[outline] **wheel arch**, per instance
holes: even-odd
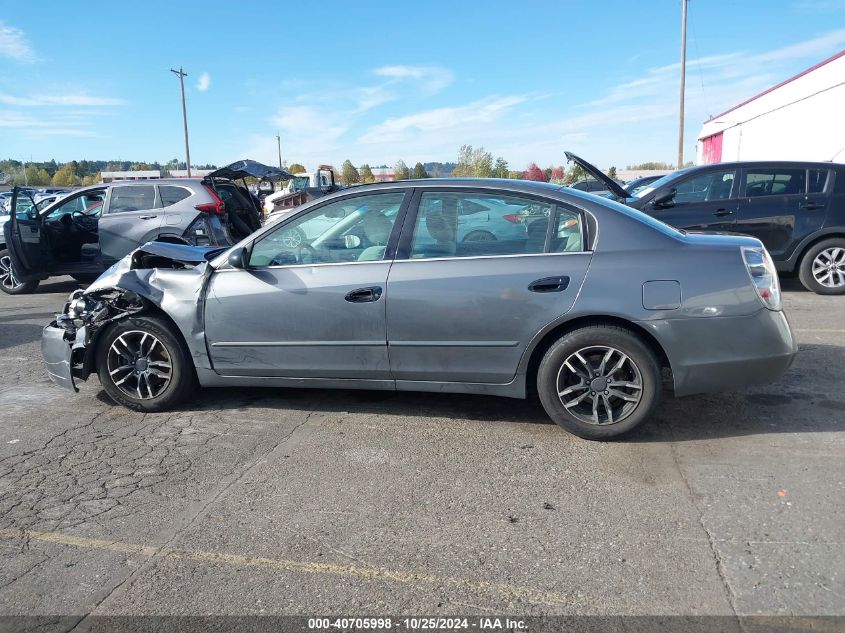
[[[155,304],[147,298],[142,296],[144,306],[142,310],[128,314],[93,332],[89,341],[85,348],[85,355],[83,363],[83,371],[86,376],[97,371],[97,360],[99,348],[102,342],[104,334],[110,330],[113,326],[135,316],[153,316],[162,320],[168,325],[170,330],[181,346],[189,359],[193,359],[190,349],[181,330],[167,312]],[[196,367],[192,361],[191,366],[196,378]]]
[[[537,374],[541,360],[551,346],[567,333],[586,326],[612,326],[624,329],[639,337],[654,353],[662,367],[672,369],[668,356],[659,341],[647,330],[641,326],[631,321],[621,317],[612,315],[581,315],[557,324],[540,336],[531,349],[527,359],[524,363],[526,394],[530,397],[536,396],[537,390],[536,384]]]
[[[780,272],[787,272],[794,273],[800,270],[801,263],[807,252],[817,244],[822,241],[829,239],[845,239],[845,227],[828,228],[823,232],[818,232],[806,238],[795,250],[793,254],[787,261],[785,267],[779,269]]]

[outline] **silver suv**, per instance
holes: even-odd
[[[40,281],[51,276],[70,275],[82,282],[90,282],[114,263],[139,246],[150,241],[157,241],[204,246],[227,245],[234,242],[226,226],[226,206],[211,180],[178,178],[149,181],[122,181],[83,188],[39,210],[30,192],[18,189],[13,204],[15,209],[6,223],[0,253],[0,289],[9,294],[21,294],[34,291]]]

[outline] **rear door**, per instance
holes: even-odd
[[[139,246],[158,237],[164,214],[159,203],[155,184],[122,184],[110,187],[103,214],[99,221],[99,231],[100,249],[104,265],[109,266]]]
[[[730,232],[735,230],[738,206],[737,193],[738,170],[734,168],[697,170],[690,174],[666,184],[651,195],[652,200],[674,190],[674,198],[663,204],[651,204],[640,209],[676,228],[697,231],[720,231]]]
[[[4,227],[5,237],[13,264],[16,276],[22,281],[26,281],[37,278],[46,272],[49,265],[48,250],[41,221],[31,192],[14,188],[10,208],[10,218]]]
[[[514,379],[520,359],[532,337],[548,323],[571,308],[583,280],[592,254],[585,250],[586,240],[583,217],[577,209],[537,197],[493,190],[430,189],[418,190],[404,226],[397,256],[389,273],[387,296],[387,329],[391,371],[399,389],[414,389],[418,382],[462,382],[504,384]],[[520,232],[514,232],[509,218],[487,224],[493,239],[469,239],[460,233],[458,218],[461,208],[479,205],[508,210],[507,215],[519,215],[525,219]]]
[[[828,196],[825,192],[829,178],[829,170],[787,166],[783,167],[745,167],[736,231],[759,238],[775,260],[788,259],[799,242],[808,235],[821,228],[826,217]]]

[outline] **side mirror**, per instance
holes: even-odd
[[[652,205],[656,207],[667,206],[671,204],[674,199],[677,192],[675,188],[671,189],[656,195],[652,200]]]
[[[239,269],[247,269],[249,265],[249,251],[245,246],[231,251],[228,257],[228,263],[233,267]]]
[[[344,238],[344,244],[346,249],[354,249],[360,247],[361,243],[360,237],[356,235],[345,235]]]

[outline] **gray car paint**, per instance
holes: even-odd
[[[596,319],[610,319],[652,337],[671,367],[676,395],[723,390],[776,379],[790,364],[797,348],[783,312],[766,309],[754,290],[739,247],[761,245],[758,240],[741,236],[685,235],[633,209],[595,196],[531,182],[452,179],[370,185],[318,199],[207,262],[183,269],[133,269],[131,258],[125,258],[85,291],[88,296],[114,287],[136,292],[166,313],[178,327],[194,360],[200,385],[208,386],[247,385],[360,388],[485,393],[524,398],[534,350],[541,350],[565,328]],[[391,261],[360,263],[281,266],[275,270],[237,270],[228,264],[228,254],[316,207],[339,197],[373,192],[436,187],[486,189],[541,197],[580,209],[591,229],[589,250],[582,253]],[[680,306],[644,304],[644,286],[661,281],[678,282]],[[568,291],[549,298],[523,292],[530,280],[554,275],[570,275]],[[344,304],[341,297],[348,287],[381,283],[388,276],[383,299],[371,304]],[[331,361],[327,352],[339,340],[356,343]],[[54,358],[55,346],[74,344],[45,336]],[[242,346],[257,336],[269,346]],[[91,368],[90,363],[75,372],[82,379]]]

